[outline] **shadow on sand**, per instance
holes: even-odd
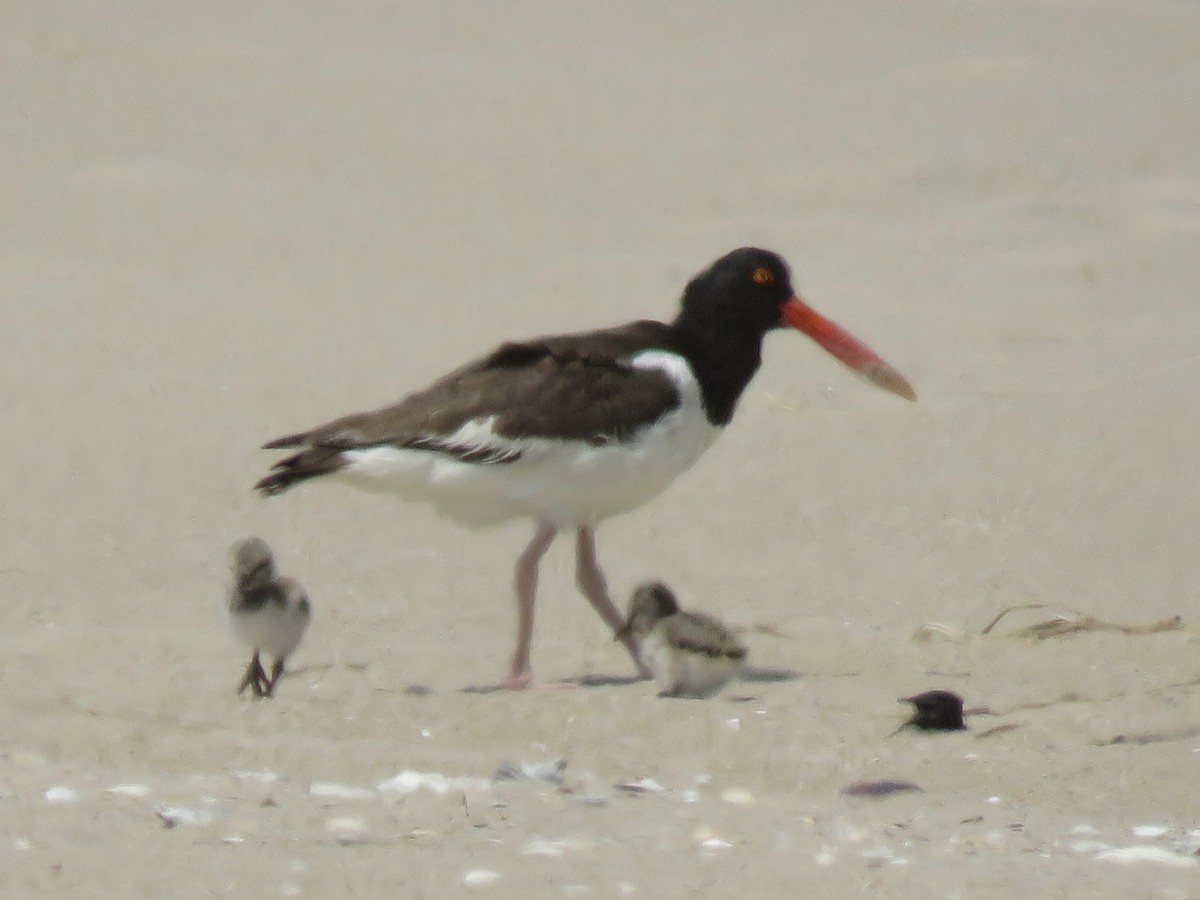
[[[612,687],[626,686],[636,684],[644,680],[635,675],[622,676],[599,673],[591,673],[585,675],[568,677],[556,682],[552,682],[548,687],[583,688]],[[466,694],[489,694],[501,692],[506,690],[501,684],[473,685],[462,688],[459,692]]]
[[[600,673],[589,674],[565,678],[558,686],[569,687],[592,688],[622,687],[635,685],[647,680],[634,675],[616,675]],[[748,666],[739,678],[741,682],[758,684],[790,682],[805,677],[798,671],[784,668]],[[506,690],[501,684],[473,685],[462,688],[459,692],[466,694],[489,694],[502,692]]]
[[[740,681],[752,683],[777,683],[795,681],[803,677],[802,673],[795,670],[783,668],[748,666],[740,676]]]

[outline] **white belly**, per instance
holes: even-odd
[[[296,604],[284,606],[274,603],[268,603],[258,610],[250,611],[244,609],[231,613],[231,625],[238,638],[249,647],[276,659],[284,658],[294,651],[302,638],[310,617],[308,613]]]
[[[700,652],[685,650],[671,646],[665,638],[663,625],[659,624],[648,633],[641,646],[643,658],[653,673],[662,693],[672,696],[696,698],[705,698],[715,693],[743,671],[745,661],[723,656],[711,656]]]
[[[630,441],[594,446],[585,442],[534,438],[515,441],[494,435],[491,420],[468,422],[447,440],[461,446],[485,446],[520,450],[520,458],[512,463],[469,464],[444,454],[420,450],[379,447],[343,452],[349,465],[330,476],[366,490],[393,493],[432,504],[438,512],[467,526],[478,527],[517,517],[545,519],[560,527],[577,527],[632,510],[658,495],[709,448],[720,430],[709,422],[703,409],[699,387],[687,363],[677,355],[656,351],[635,356],[633,366],[664,370],[678,386],[680,406],[643,428]]]

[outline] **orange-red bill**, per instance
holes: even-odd
[[[795,328],[813,339],[824,349],[853,370],[861,374],[883,389],[910,400],[916,401],[915,391],[904,377],[870,348],[836,323],[817,312],[798,297],[793,297],[781,306],[783,323]]]

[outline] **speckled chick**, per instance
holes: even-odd
[[[674,594],[663,582],[649,581],[638,586],[633,593],[628,618],[617,635],[631,634],[639,641],[643,657],[661,688],[661,696],[703,698],[716,693],[744,669],[748,652],[728,627],[712,616],[681,610]]]
[[[229,591],[228,609],[231,625],[237,637],[252,650],[253,654],[238,689],[239,694],[250,688],[255,697],[270,697],[284,670],[285,660],[298,646],[311,620],[311,604],[302,586],[293,579],[278,575],[270,547],[259,537],[238,540],[230,549],[230,564],[234,581]],[[269,677],[262,665],[259,654],[271,657],[273,662]]]

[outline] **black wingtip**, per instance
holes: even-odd
[[[304,445],[309,433],[298,433],[274,439],[261,445],[261,449],[270,450],[285,449],[297,447]]]
[[[286,472],[275,472],[261,479],[255,484],[253,489],[258,492],[264,497],[271,497],[283,492],[289,487],[292,480]]]
[[[309,446],[299,452],[278,461],[271,467],[271,472],[254,484],[254,489],[267,497],[276,495],[287,490],[297,483],[337,471],[345,465],[338,450],[330,448]],[[293,438],[283,438],[271,443],[275,445],[282,441],[289,441]]]

